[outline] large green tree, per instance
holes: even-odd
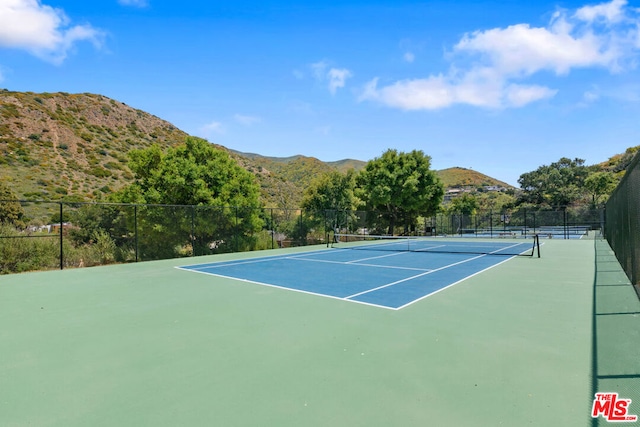
[[[355,194],[356,180],[356,171],[350,170],[345,173],[337,171],[333,171],[325,173],[316,178],[311,182],[310,186],[305,189],[301,206],[304,210],[310,214],[311,226],[317,228],[322,224],[333,229],[340,228],[350,221],[347,218],[352,219],[356,217],[352,211],[356,210],[360,202],[358,198]]]
[[[393,234],[395,227],[399,220],[404,220],[405,232],[418,215],[430,216],[436,213],[444,195],[443,185],[435,172],[430,169],[431,158],[418,149],[405,153],[390,148],[379,157],[369,161],[365,167],[360,173],[357,180],[362,199],[366,201],[368,208],[384,212],[388,221],[388,234]]]
[[[478,197],[467,193],[465,193],[460,196],[452,199],[448,206],[446,210],[448,214],[466,215],[468,216],[476,214],[479,207]]]
[[[618,182],[615,177],[614,173],[605,171],[596,171],[598,172],[591,173],[585,180],[584,184],[586,189],[591,197],[591,205],[595,208],[601,203],[604,198],[612,193]]]
[[[303,195],[302,208],[315,212],[321,212],[327,210],[353,210],[357,208],[359,201],[355,194],[356,178],[356,174],[352,169],[344,173],[337,171],[332,171],[321,175],[311,182],[310,186],[306,188]]]
[[[519,203],[530,203],[538,205],[547,205],[559,208],[568,206],[577,202],[585,196],[584,187],[585,180],[589,173],[588,169],[584,164],[584,160],[579,158],[571,159],[562,157],[559,161],[548,165],[544,165],[533,171],[521,175],[518,181],[523,191],[520,197]]]
[[[180,206],[149,206],[142,208],[138,216],[143,240],[141,244],[143,258],[158,258],[179,255],[190,248],[198,254],[249,249],[253,248],[254,233],[261,228],[259,193],[259,188],[253,175],[238,165],[226,152],[216,148],[206,140],[187,136],[185,143],[171,148],[164,152],[157,146],[131,152],[129,165],[135,176],[135,182],[118,193],[116,200],[121,202],[172,205]]]
[[[155,203],[185,205],[248,206],[255,207],[259,206],[259,188],[253,175],[241,167],[224,151],[216,148],[206,140],[194,137],[187,137],[185,143],[168,149],[164,154],[157,145],[143,150],[135,150],[131,152],[129,165],[135,176],[135,182],[129,192],[136,193],[147,203]]]

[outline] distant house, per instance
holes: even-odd
[[[456,197],[460,196],[462,193],[466,192],[466,190],[458,188],[449,188],[451,189],[447,189],[444,195],[444,201],[447,202],[451,200]]]
[[[60,233],[60,223],[53,223],[55,224],[50,224],[37,227],[37,230],[34,230],[34,231],[51,233],[58,234]],[[62,225],[63,232],[67,232],[70,228],[75,228],[72,223],[68,222],[63,222]]]
[[[40,233],[44,232],[49,233],[51,232],[51,225],[45,225],[35,226],[36,225],[27,227],[27,231],[32,232],[36,232]]]
[[[30,232],[41,233],[50,233],[59,234],[60,228],[60,223],[54,223],[52,224],[43,225],[37,226],[30,226],[26,229]],[[75,228],[72,223],[68,222],[63,222],[62,227],[65,232],[72,228]]]
[[[499,186],[495,185],[492,185],[488,186],[484,186],[485,191],[489,192],[496,191],[504,191],[508,190],[504,187]]]

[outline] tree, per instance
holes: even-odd
[[[186,205],[249,206],[259,206],[259,188],[253,175],[241,167],[224,151],[217,149],[207,141],[196,137],[187,137],[184,144],[170,148],[164,154],[157,145],[143,150],[135,150],[131,152],[129,165],[135,176],[135,186],[146,203],[156,203]]]
[[[315,179],[305,191],[303,195],[302,208],[312,211],[318,212],[331,209],[344,210],[352,210],[356,208],[359,201],[355,195],[356,174],[352,169],[345,174],[335,171],[328,172]]]
[[[436,213],[444,195],[443,185],[434,171],[430,170],[430,164],[431,158],[418,150],[405,153],[390,149],[385,152],[381,157],[371,160],[359,174],[357,180],[362,197],[366,201],[369,208],[385,212],[388,222],[388,234],[393,234],[394,228],[399,219],[404,219],[405,233],[413,220],[419,215],[429,216]]]
[[[330,227],[334,230],[340,226],[345,215],[354,216],[351,211],[355,210],[360,202],[355,194],[356,180],[356,174],[352,169],[343,174],[338,171],[332,171],[323,174],[311,182],[310,186],[304,191],[302,203],[302,208],[311,213],[313,222],[315,226],[326,220],[330,223]]]
[[[173,206],[142,206],[138,215],[140,234],[144,239],[140,244],[143,258],[160,258],[178,255],[186,251],[193,251],[199,254],[252,248],[253,233],[261,228],[262,222],[259,216],[259,188],[253,175],[241,167],[224,151],[217,149],[207,141],[199,138],[187,137],[185,143],[168,149],[164,154],[156,144],[148,149],[131,151],[129,165],[135,176],[135,182],[118,193],[114,200],[127,203],[160,204]]]
[[[591,197],[591,203],[594,208],[598,206],[602,197],[610,194],[615,189],[617,182],[615,175],[611,172],[604,172],[595,172],[589,175],[584,181],[584,185]]]
[[[584,164],[584,159],[572,159],[562,157],[558,162],[555,162],[550,165],[544,165],[533,171],[521,175],[518,182],[523,190],[518,203],[532,203],[538,205],[545,204],[556,207],[563,207],[573,204],[584,197],[584,182],[588,174],[588,169]]]
[[[507,209],[514,208],[516,197],[507,193],[499,191],[493,191],[491,192],[481,193],[477,196],[478,206],[478,210],[501,212]]]
[[[7,185],[0,183],[0,223],[6,223],[21,228],[25,226],[24,219],[24,211],[21,205],[18,201],[18,197],[13,192]]]
[[[448,214],[458,214],[470,216],[475,215],[479,207],[478,199],[474,196],[470,194],[466,193],[461,196],[452,199],[447,209]]]

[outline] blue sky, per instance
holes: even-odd
[[[0,0],[0,89],[39,92],[99,93],[165,119],[188,133],[239,151],[282,157],[301,154],[329,161],[351,158],[367,161],[391,147],[405,152],[416,148],[431,156],[434,170],[457,166],[473,169],[515,185],[521,174],[566,157],[585,159],[587,164],[597,163],[640,143],[640,74],[638,68],[640,45],[640,3],[617,0],[608,2],[484,0],[444,1],[361,0],[306,2],[287,0],[240,1],[92,0]]]

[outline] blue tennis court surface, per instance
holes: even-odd
[[[301,292],[392,309],[400,309],[446,288],[480,272],[513,258],[513,256],[501,256],[481,254],[398,252],[377,251],[373,250],[330,249],[310,252],[183,266],[177,268],[185,270]]]

